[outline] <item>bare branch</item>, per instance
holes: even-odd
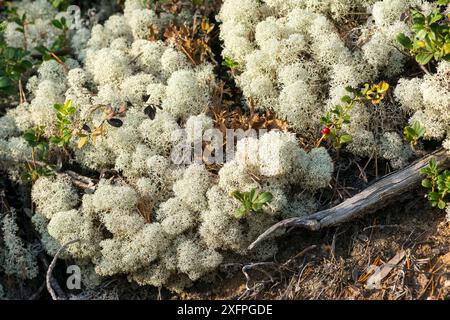
[[[249,247],[249,250],[253,248],[259,243],[269,237],[276,230],[283,228],[287,229],[293,227],[301,227],[313,231],[321,230],[320,229],[337,225],[373,212],[384,207],[404,193],[418,186],[423,176],[419,171],[426,166],[433,157],[438,165],[446,167],[450,166],[450,160],[446,150],[441,149],[428,155],[413,163],[405,168],[387,175],[356,195],[344,201],[340,204],[334,207],[318,212],[307,217],[298,217],[282,220],[271,227],[258,237]]]
[[[60,300],[63,298],[58,297],[53,288],[52,287],[52,279],[53,281],[52,273],[54,268],[56,264],[56,262],[59,256],[68,246],[72,244],[80,241],[80,239],[77,239],[70,241],[65,244],[58,250],[53,259],[47,271],[46,277],[46,281],[47,289],[50,294],[51,295],[53,300]]]

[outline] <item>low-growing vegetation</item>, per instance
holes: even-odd
[[[22,197],[13,204],[6,204],[7,197],[0,191],[0,270],[17,281],[34,281],[46,274],[39,262],[55,256],[81,268],[82,288],[69,294],[71,298],[101,298],[99,292],[112,278],[117,291],[123,280],[180,294],[201,283],[215,283],[229,266],[241,266],[248,283],[242,297],[251,297],[246,266],[275,259],[283,247],[277,232],[254,245],[259,236],[276,223],[298,221],[344,202],[375,182],[407,169],[423,156],[438,155],[413,178],[421,182],[432,207],[449,210],[450,172],[446,169],[445,152],[450,151],[450,30],[448,1],[402,0],[332,0],[322,1],[300,0],[147,1],[139,0],[78,2],[62,0],[21,0],[2,3],[0,38],[0,169],[5,183],[21,190]],[[306,227],[317,232],[321,222],[313,218]],[[0,275],[0,295],[11,295]]]

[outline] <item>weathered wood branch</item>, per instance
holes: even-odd
[[[434,158],[439,166],[446,167],[450,166],[450,158],[447,153],[447,150],[441,149],[426,156],[411,164],[405,168],[387,175],[351,198],[347,199],[337,206],[321,211],[306,217],[298,217],[282,220],[271,227],[258,237],[249,247],[251,249],[281,228],[285,228],[284,233],[288,228],[299,227],[314,231],[324,228],[334,226],[376,211],[384,207],[404,193],[420,185],[420,182],[423,176],[420,172],[421,169],[427,166],[429,161]]]
[[[79,174],[75,172],[70,170],[66,170],[64,173],[68,175],[72,180],[72,183],[76,186],[80,188],[85,190],[87,192],[91,193],[95,191],[97,181],[93,179]]]
[[[63,295],[60,294],[59,297],[55,292],[54,287],[60,289],[57,291],[62,291],[57,283],[53,278],[52,273],[57,261],[58,257],[66,250],[68,246],[74,243],[80,242],[80,239],[76,239],[71,241],[70,241],[65,244],[61,247],[59,249],[55,255],[47,271],[46,276],[46,283],[47,289],[51,296],[53,300],[62,300],[67,298]]]

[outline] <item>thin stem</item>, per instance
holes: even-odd
[[[420,68],[428,75],[432,75],[431,74],[428,70],[424,65],[419,64]]]

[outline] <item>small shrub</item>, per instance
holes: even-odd
[[[241,218],[251,212],[256,213],[261,213],[263,206],[267,204],[273,199],[273,195],[269,192],[258,193],[257,189],[253,189],[249,192],[245,192],[233,191],[232,196],[242,203],[240,208],[236,211],[235,216],[237,218]]]
[[[55,136],[50,138],[50,142],[51,142],[59,147],[64,148],[68,145],[72,137],[72,131],[70,127],[72,123],[70,117],[74,114],[76,110],[73,105],[72,100],[68,99],[64,105],[56,104],[52,107],[57,111],[57,122],[58,134]]]
[[[425,127],[420,123],[421,122],[415,121],[410,125],[405,127],[403,132],[405,141],[410,142],[412,147],[416,146],[421,138],[423,138],[423,137],[425,133]]]
[[[426,65],[433,59],[437,62],[441,60],[450,61],[450,26],[447,18],[437,8],[428,16],[417,10],[413,9],[411,11],[411,29],[414,35],[411,39],[403,33],[400,33],[397,37],[397,41],[412,54],[420,65]]]
[[[431,159],[427,167],[422,169],[421,172],[422,174],[426,174],[426,178],[422,180],[422,186],[429,191],[427,196],[433,207],[437,207],[440,209],[445,209],[446,205],[445,199],[450,191],[450,170],[443,170],[438,167],[434,159]]]
[[[341,98],[341,100],[345,105],[338,105],[321,118],[321,122],[324,126],[322,129],[322,136],[318,143],[318,146],[324,140],[329,140],[333,148],[337,150],[341,149],[346,144],[351,142],[353,138],[351,135],[342,131],[344,124],[349,124],[351,120],[350,112],[357,103],[363,103],[370,102],[375,105],[379,104],[383,100],[385,95],[389,88],[389,84],[385,82],[381,82],[378,84],[371,84],[366,83],[362,89],[356,89],[350,86],[346,87],[346,91],[351,95],[346,95]]]
[[[22,180],[26,182],[30,182],[34,183],[39,177],[44,176],[49,176],[54,174],[54,172],[48,163],[47,164],[49,153],[49,141],[44,136],[44,127],[36,127],[25,132],[23,136],[28,143],[32,149],[31,159],[25,161],[26,173],[22,175]]]

